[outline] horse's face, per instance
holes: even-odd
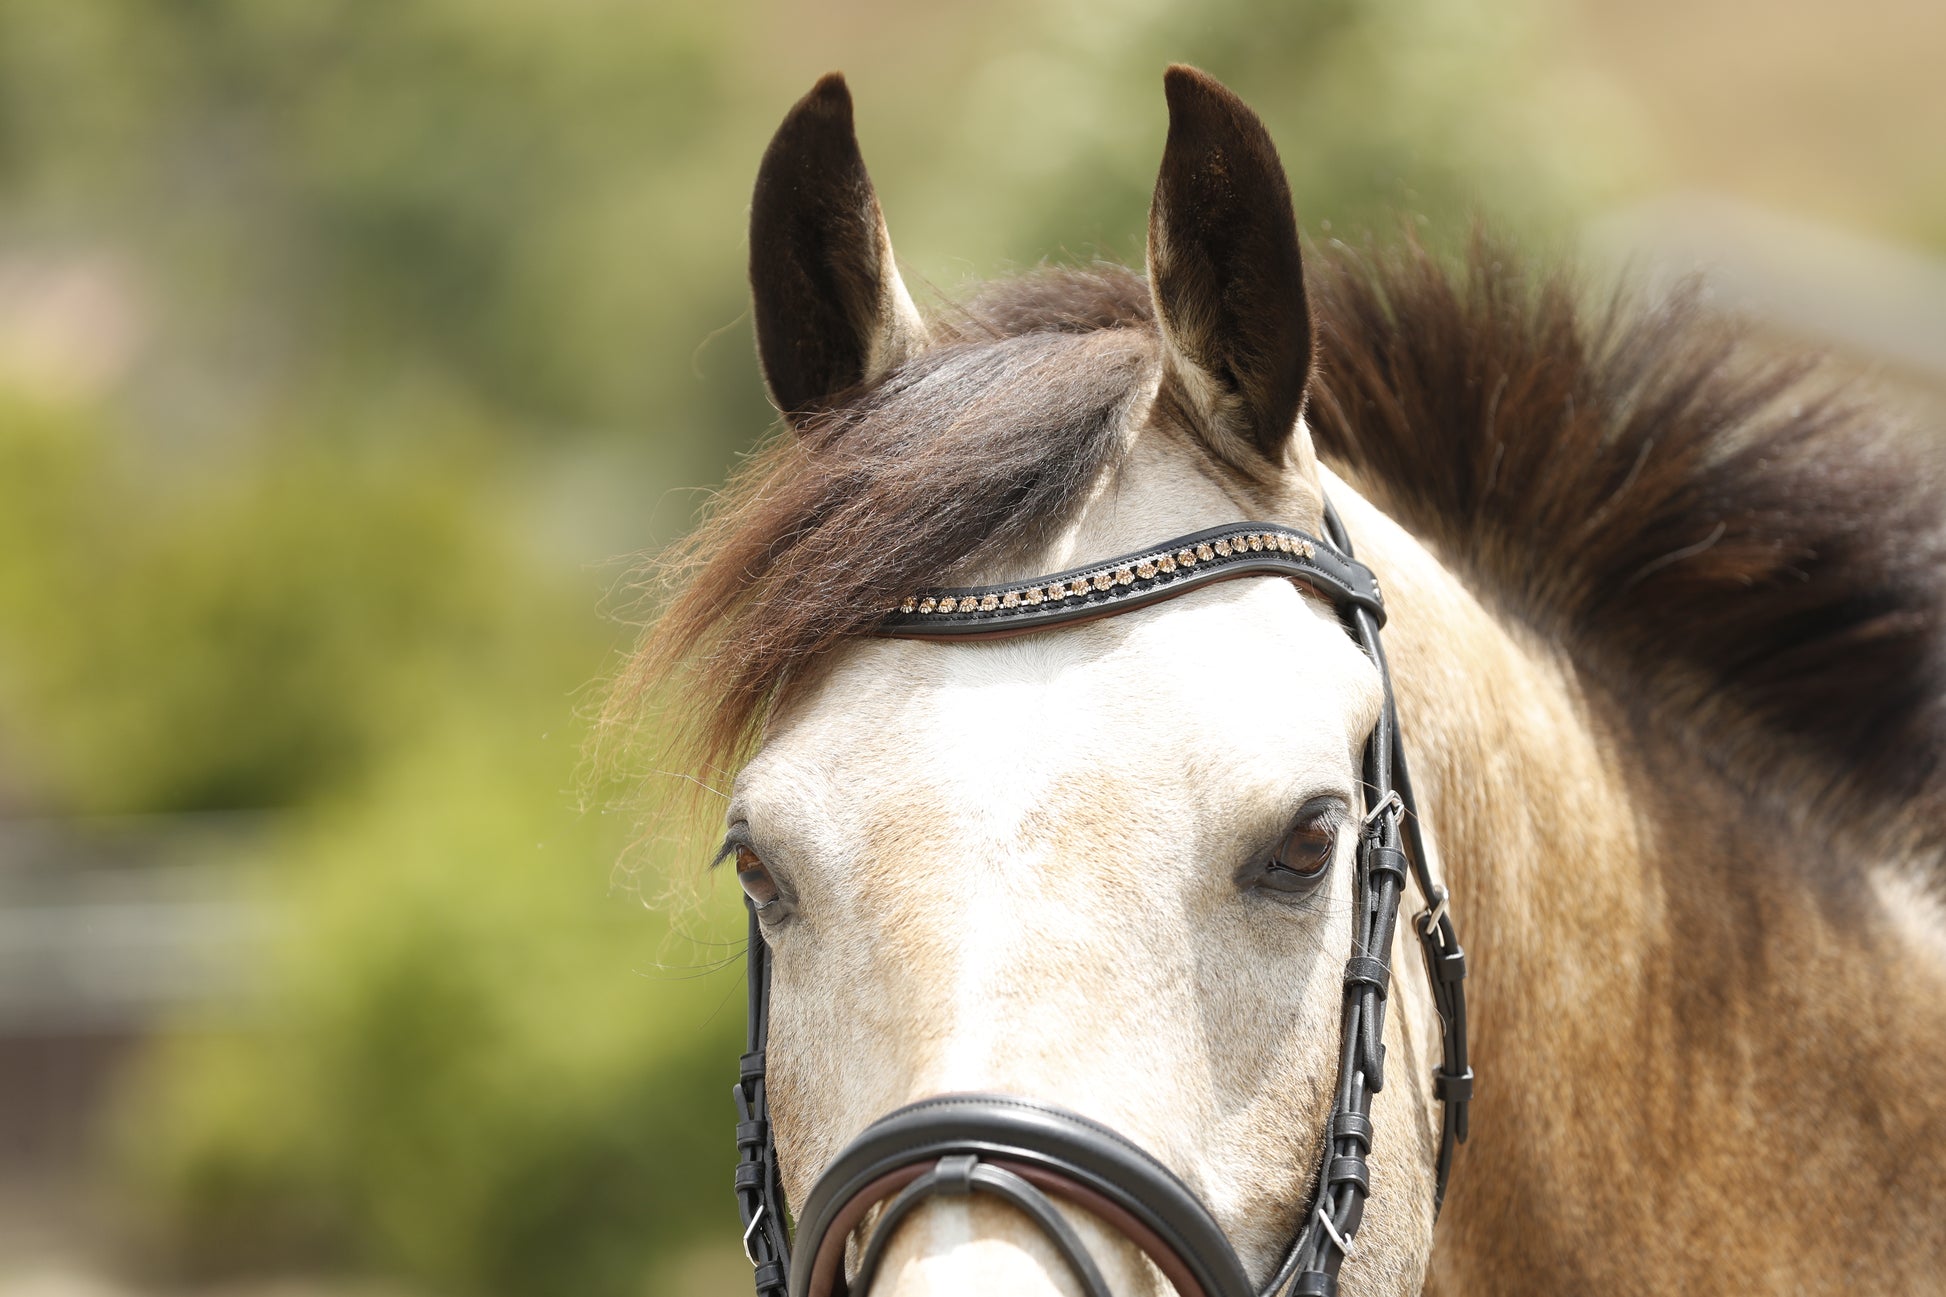
[[[738,782],[729,817],[783,896],[765,933],[775,952],[769,1077],[788,1189],[796,1201],[842,1143],[888,1109],[933,1093],[982,1089],[1049,1099],[1118,1128],[1175,1168],[1261,1262],[1301,1208],[1336,1072],[1361,747],[1380,706],[1377,674],[1324,608],[1281,580],[1232,582],[1107,622],[967,647],[879,641],[854,650],[779,725]],[[939,1206],[911,1232],[910,1254],[961,1273],[969,1257],[946,1243],[992,1237],[995,1291],[1021,1292],[1040,1255],[992,1209]],[[1121,505],[1115,513],[1132,534],[1177,535]]]
[[[800,1203],[822,1167],[865,1125],[894,1107],[943,1091],[996,1091],[1044,1099],[1115,1127],[1173,1168],[1209,1205],[1259,1279],[1300,1223],[1339,1066],[1342,963],[1349,949],[1362,748],[1381,707],[1380,677],[1325,604],[1286,580],[1234,580],[1111,619],[1009,639],[954,645],[874,639],[855,643],[788,694],[736,784],[729,811],[729,854],[762,913],[773,960],[768,1091],[788,1195]],[[1318,530],[1318,474],[1296,418],[1309,342],[1300,283],[1278,285],[1295,320],[1225,322],[1220,305],[1192,300],[1197,284],[1237,273],[1164,224],[1166,207],[1192,208],[1200,195],[1175,193],[1166,159],[1150,247],[1163,340],[1157,377],[1125,410],[1118,466],[1027,568],[1047,572],[1218,524],[1263,516]],[[899,1231],[882,1273],[881,1292],[1060,1292],[1069,1281],[1038,1229],[991,1199],[935,1199]],[[762,264],[767,204],[761,179],[752,239],[760,337],[773,392],[787,410],[840,385],[801,366],[842,332],[866,378],[922,350],[925,335],[892,269],[874,201],[855,257],[875,310],[841,309],[815,349],[787,338]],[[1430,1193],[1423,1130],[1380,1111],[1371,1217],[1356,1266],[1413,1291],[1423,1271]],[[1297,385],[1214,360],[1226,328],[1303,334],[1301,355],[1256,345],[1257,363],[1296,367]],[[1142,1291],[1156,1276],[1117,1233],[1073,1212],[1116,1292]],[[1229,106],[1172,83],[1171,161],[1194,179],[1177,141]],[[810,112],[835,117],[827,85],[800,104],[766,161],[767,175]],[[1297,251],[1286,198],[1275,185],[1263,206],[1282,219],[1293,273]],[[1264,164],[1230,149],[1230,181]],[[1255,209],[1215,216],[1251,235]],[[997,580],[999,572],[956,572],[953,582]],[[1171,267],[1194,282],[1172,298]]]

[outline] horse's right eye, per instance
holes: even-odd
[[[754,850],[744,845],[736,845],[734,852],[738,881],[760,916],[776,904],[780,897],[779,889],[768,868]]]

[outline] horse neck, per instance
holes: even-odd
[[[1449,883],[1473,970],[1468,999],[1479,1094],[1435,1249],[1430,1292],[1832,1290],[1869,1275],[1882,1290],[1930,1285],[1946,1259],[1946,1102],[1936,1081],[1946,1061],[1946,941],[1923,921],[1888,911],[1884,885],[1823,892],[1780,863],[1792,826],[1756,823],[1713,784],[1707,761],[1673,750],[1651,755],[1625,739],[1626,723],[1556,650],[1496,618],[1422,547],[1360,498],[1334,487],[1359,552],[1381,575],[1393,613],[1384,633],[1420,801]]]

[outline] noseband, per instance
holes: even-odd
[[[1354,558],[1342,524],[1327,505],[1328,543],[1285,527],[1248,522],[1207,530],[1104,563],[1001,586],[930,591],[903,600],[876,632],[887,637],[953,640],[1011,635],[1097,618],[1152,604],[1218,581],[1262,573],[1293,577],[1332,602],[1347,630],[1376,665],[1383,685],[1384,707],[1364,749],[1363,770],[1369,805],[1359,837],[1352,955],[1346,960],[1338,1085],[1307,1213],[1275,1274],[1261,1290],[1253,1287],[1221,1226],[1192,1190],[1159,1161],[1111,1129],[1050,1105],[1003,1094],[953,1094],[926,1099],[882,1116],[841,1152],[813,1185],[791,1239],[764,1087],[771,961],[753,910],[748,930],[749,1042],[735,1094],[738,1109],[736,1190],[758,1297],[830,1297],[867,1292],[898,1223],[931,1197],[983,1194],[1008,1202],[1040,1226],[1089,1297],[1110,1297],[1096,1264],[1049,1195],[1087,1211],[1140,1247],[1184,1297],[1329,1297],[1359,1227],[1370,1188],[1371,1103],[1384,1084],[1383,1026],[1395,924],[1409,873],[1428,905],[1414,920],[1442,1027],[1442,1062],[1433,1084],[1444,1115],[1435,1168],[1435,1214],[1443,1200],[1455,1149],[1465,1138],[1473,1078],[1467,1059],[1463,958],[1443,889],[1432,880],[1397,724],[1391,682],[1378,634],[1385,612],[1375,577]],[[883,1209],[850,1279],[843,1273],[847,1242],[869,1210]]]

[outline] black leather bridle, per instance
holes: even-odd
[[[1399,735],[1391,681],[1378,635],[1385,611],[1376,578],[1354,558],[1341,522],[1327,505],[1328,543],[1276,524],[1242,523],[1207,530],[1106,562],[1004,586],[931,591],[905,599],[879,626],[882,636],[952,640],[1024,633],[1138,608],[1217,581],[1259,573],[1289,576],[1327,598],[1380,673],[1385,700],[1363,756],[1368,809],[1359,836],[1352,953],[1345,963],[1339,1078],[1309,1210],[1273,1277],[1260,1289],[1252,1285],[1226,1235],[1202,1201],[1163,1164],[1111,1129],[1051,1105],[1007,1095],[953,1094],[921,1100],[876,1120],[825,1169],[804,1202],[793,1247],[764,1090],[771,962],[753,910],[748,930],[749,1034],[735,1095],[738,1108],[736,1190],[758,1297],[831,1297],[868,1290],[887,1243],[906,1214],[934,1195],[986,1194],[1005,1200],[1039,1224],[1090,1297],[1110,1297],[1094,1261],[1048,1195],[1063,1199],[1119,1230],[1150,1257],[1183,1297],[1322,1297],[1336,1292],[1337,1274],[1359,1228],[1370,1187],[1371,1103],[1384,1083],[1383,1025],[1395,924],[1409,874],[1428,904],[1415,920],[1442,1029],[1442,1062],[1433,1084],[1444,1113],[1435,1169],[1435,1214],[1443,1201],[1456,1145],[1465,1141],[1473,1077],[1467,1057],[1463,958],[1443,888],[1433,882]],[[848,1240],[872,1207],[885,1204],[850,1278],[843,1273]]]

